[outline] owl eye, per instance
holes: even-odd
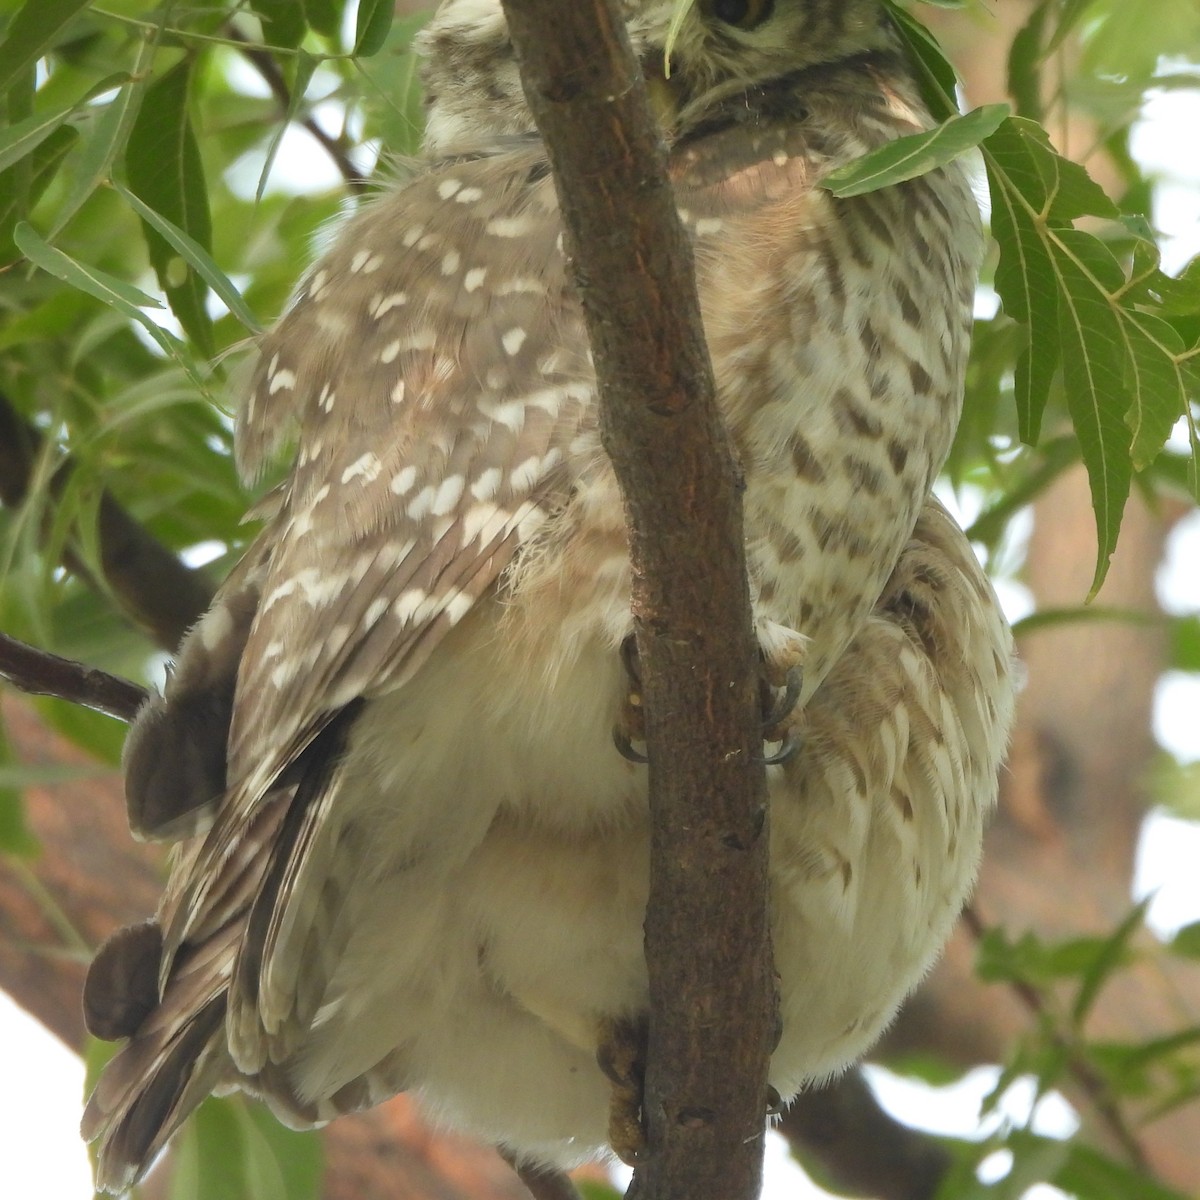
[[[708,11],[717,20],[744,30],[755,28],[769,17],[774,7],[774,0],[711,0]]]

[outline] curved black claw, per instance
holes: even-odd
[[[795,708],[801,693],[803,684],[803,672],[799,666],[793,666],[786,672],[784,691],[776,702],[772,691],[771,707],[764,710],[763,727],[769,730],[780,723],[790,715]]]
[[[774,1117],[779,1116],[784,1112],[785,1105],[778,1091],[772,1086],[768,1085],[767,1092],[767,1117]]]
[[[622,663],[626,672],[636,685],[640,688],[642,681],[640,670],[640,664],[635,635],[631,632],[621,642],[619,652]]]
[[[645,764],[649,761],[647,756],[634,748],[630,739],[620,727],[616,726],[612,731],[612,738],[617,751],[627,760],[636,764]]]
[[[774,766],[783,765],[791,761],[801,749],[802,741],[798,733],[789,731],[784,738],[778,751],[772,754],[763,756],[761,762],[766,766]]]

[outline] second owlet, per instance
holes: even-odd
[[[421,37],[429,122],[420,171],[351,218],[268,337],[238,427],[239,464],[252,475],[284,444],[295,445],[290,474],[265,505],[266,524],[183,645],[165,693],[140,714],[125,752],[131,822],[139,835],[179,842],[156,920],[116,934],[93,964],[85,1003],[93,1031],[129,1041],[104,1072],[85,1113],[85,1135],[99,1140],[99,1185],[129,1186],[187,1114],[214,1088],[238,1087],[262,1097],[290,1124],[312,1124],[411,1090],[431,1115],[542,1163],[575,1163],[606,1146],[610,1086],[596,1060],[606,1028],[640,1021],[648,1000],[641,932],[648,884],[647,770],[613,746],[631,684],[620,648],[631,631],[629,562],[621,501],[598,437],[596,387],[578,302],[564,262],[553,179],[524,100],[498,0],[447,0]],[[769,1080],[782,1097],[842,1069],[871,1045],[939,951],[972,883],[1012,711],[1011,638],[965,537],[930,493],[958,421],[982,234],[971,188],[957,163],[856,199],[836,199],[818,186],[823,175],[891,139],[931,127],[892,28],[876,0],[701,0],[687,13],[663,75],[671,0],[622,0],[633,45],[659,98],[678,207],[690,235],[720,403],[745,473],[746,550],[765,672],[774,681],[800,666],[804,687],[785,724],[799,752],[770,768],[772,928],[783,1015]]]

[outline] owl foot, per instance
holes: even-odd
[[[645,1161],[647,1150],[646,1136],[643,1124],[643,1098],[647,1027],[645,1019],[622,1019],[604,1020],[600,1027],[596,1062],[613,1086],[609,1107],[608,1138],[614,1152],[626,1165],[635,1166]]]
[[[782,765],[795,756],[800,746],[798,734],[786,725],[802,691],[802,670],[798,664],[779,663],[760,647],[760,707],[762,715],[764,743],[779,744],[779,749],[762,757],[765,766]],[[620,655],[629,684],[617,724],[613,730],[613,741],[621,756],[634,763],[645,764],[648,757],[633,744],[645,742],[645,714],[641,689],[640,665],[634,635],[630,634],[621,642]]]
[[[800,748],[799,732],[790,726],[788,719],[794,711],[802,690],[803,678],[802,670],[797,664],[786,669],[781,689],[774,687],[770,681],[769,668],[764,658],[763,668],[760,674],[760,702],[763,714],[763,739],[766,744],[778,743],[779,749],[770,754],[765,754],[762,761],[768,766],[782,765],[793,759]]]

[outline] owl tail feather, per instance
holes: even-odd
[[[98,1190],[121,1194],[135,1184],[186,1117],[218,1086],[234,1074],[222,1032],[227,1004],[227,974],[219,965],[230,961],[236,926],[221,931],[184,962],[178,962],[160,1002],[153,984],[148,996],[122,987],[123,983],[141,984],[156,977],[158,956],[152,935],[143,932],[152,925],[121,931],[97,956],[85,989],[85,1009],[90,1030],[102,1036],[129,1036],[128,1044],[106,1065],[85,1109],[80,1129],[85,1140],[98,1142],[96,1182]],[[145,952],[142,958],[129,950],[132,942]]]

